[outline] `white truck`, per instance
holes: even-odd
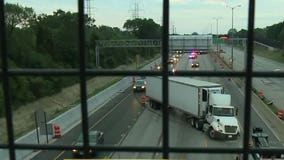
[[[168,83],[169,81],[169,107],[179,110],[185,115],[186,119],[190,120],[190,124],[197,129],[201,130],[205,130],[208,134],[210,138],[223,138],[236,139],[240,132],[240,129],[238,121],[236,117],[237,113],[237,108],[231,105],[231,98],[229,94],[223,94],[224,90],[222,85],[220,84],[203,81],[186,77],[170,77]],[[154,76],[156,77],[146,77],[147,85],[146,95],[148,98],[150,107],[157,108],[161,105],[162,101],[162,77]]]

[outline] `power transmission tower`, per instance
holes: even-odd
[[[93,17],[94,16],[92,10],[93,12],[94,6],[94,0],[85,0],[86,4],[85,8],[85,12],[89,17]]]
[[[139,15],[140,10],[139,6],[139,2],[138,4],[137,0],[135,0],[134,4],[134,8],[130,10],[131,14],[131,18],[133,19],[140,18]]]

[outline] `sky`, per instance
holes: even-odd
[[[213,33],[224,34],[232,27],[232,9],[233,7],[233,25],[238,31],[242,29],[247,29],[248,19],[248,0],[170,0],[170,33],[174,32],[180,34],[190,34],[194,32],[201,34]],[[91,15],[96,21],[96,26],[104,25],[112,27],[117,27],[123,29],[123,25],[127,19],[130,19],[134,17],[145,18],[152,18],[156,23],[161,24],[162,18],[162,1],[164,0],[85,0],[85,5],[89,2],[91,11]],[[255,17],[255,28],[263,28],[284,21],[284,11],[283,13],[284,0],[256,0]],[[5,3],[17,3],[22,6],[27,7],[32,7],[37,14],[45,13],[46,14],[51,14],[58,9],[66,11],[76,12],[78,11],[77,0],[6,0]],[[137,9],[135,13],[135,5]]]

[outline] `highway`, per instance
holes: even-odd
[[[253,78],[253,87],[257,89],[258,90],[262,90],[264,94],[268,99],[272,100],[276,107],[284,109],[283,105],[284,103],[284,96],[283,92],[284,88],[284,79],[282,78],[258,77],[260,78]],[[270,72],[284,71],[284,64],[256,55],[254,55],[253,66],[253,71],[272,71]],[[245,51],[238,48],[234,48],[234,70],[243,70],[245,67]],[[229,62],[229,58],[231,57],[231,47],[226,45],[223,45],[223,50],[226,52],[221,54],[224,56],[225,61]]]
[[[90,129],[99,130],[104,132],[104,144],[109,145],[119,145],[127,133],[135,123],[140,114],[143,112],[144,108],[140,105],[139,100],[139,94],[133,94],[130,88],[125,92],[121,93],[114,99],[109,102],[99,110],[92,115],[89,119]],[[34,160],[53,159],[57,159],[72,158],[71,151],[43,151],[39,154],[33,158]],[[62,144],[66,145],[74,143],[79,134],[81,130],[81,125],[78,125],[56,142],[56,144]],[[99,153],[98,157],[104,158],[110,154],[108,153]]]
[[[105,134],[105,144],[108,145],[135,146],[160,146],[161,145],[162,118],[160,110],[153,110],[146,105],[146,107],[142,106],[139,102],[142,93],[133,93],[130,87],[129,89],[122,93],[118,93],[118,96],[112,100],[96,112],[90,117],[90,128],[103,131]],[[206,77],[192,77],[194,78],[206,80],[223,84],[225,88],[225,93],[230,93],[232,95],[232,105],[239,107],[239,111],[238,118],[240,122],[241,130],[241,136],[236,140],[230,140],[226,141],[220,140],[212,140],[204,133],[193,128],[181,118],[181,113],[174,110],[170,111],[169,133],[170,139],[170,146],[177,147],[205,147],[203,148],[218,147],[226,148],[235,147],[242,147],[243,135],[242,137],[244,122],[244,95],[243,88],[236,85],[233,81],[229,81],[228,78]],[[98,158],[162,158],[161,153],[120,153],[99,153]],[[182,154],[170,154],[170,158],[204,159],[216,160],[225,159],[234,159],[235,155],[231,154]],[[203,55],[199,55],[197,59],[200,64],[200,68],[194,70],[221,70],[219,63],[216,63],[208,53]],[[34,160],[45,159],[58,159],[71,158],[72,156],[70,151],[43,151],[34,158]],[[268,133],[271,141],[274,142],[278,141],[277,138],[263,120],[263,118],[252,108],[252,116],[251,125],[261,127]],[[55,143],[60,144],[72,144],[75,140],[80,132],[81,127],[79,124]],[[187,58],[187,55],[184,55],[177,65],[177,70],[193,70],[190,66],[190,62]]]

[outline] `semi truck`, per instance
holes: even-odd
[[[199,130],[202,130],[207,132],[210,138],[215,139],[215,138],[230,139],[236,139],[240,132],[239,122],[236,117],[237,113],[237,107],[231,106],[231,96],[228,94],[224,94],[224,87],[220,84],[204,81],[186,77],[169,77],[168,81],[169,91],[168,97],[169,101],[169,107],[181,111],[185,118],[190,122],[191,126]],[[162,102],[162,77],[156,76],[151,77],[146,77],[147,85],[146,95],[148,98],[150,107],[157,109],[161,106]]]

